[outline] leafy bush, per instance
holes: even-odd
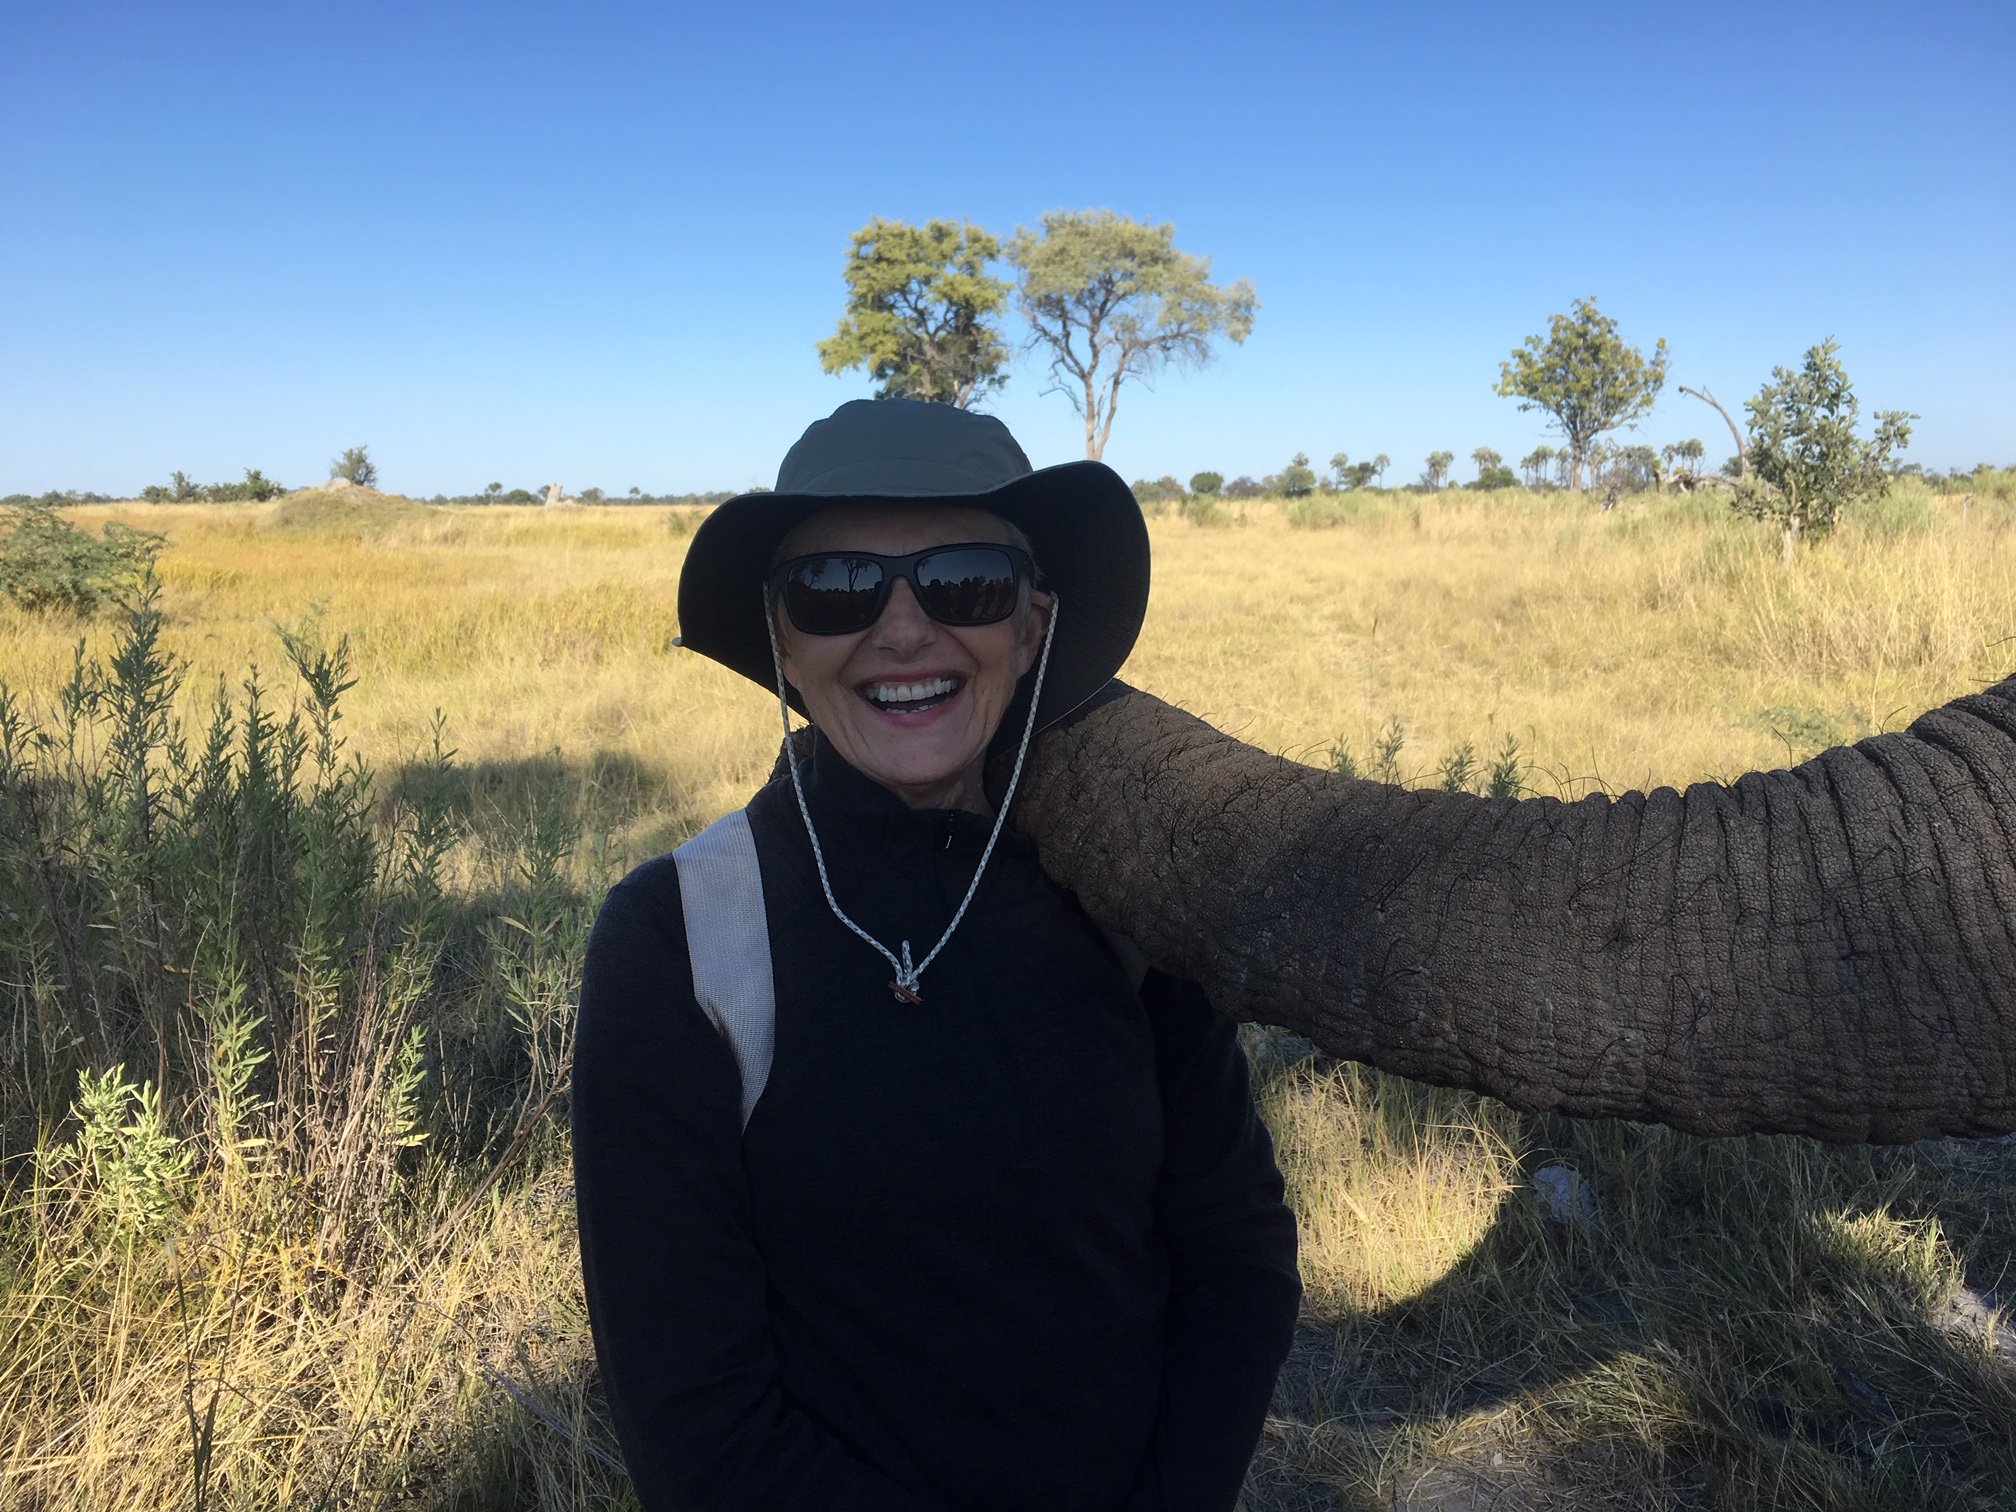
[[[114,1230],[153,1238],[175,1213],[196,1154],[167,1130],[159,1089],[151,1083],[132,1084],[119,1066],[94,1077],[87,1067],[79,1072],[77,1097],[71,1108],[78,1130],[70,1142],[37,1152],[37,1165],[46,1190],[68,1192],[85,1211],[79,1214],[88,1227],[102,1221]]]
[[[1297,528],[1333,528],[1359,518],[1362,512],[1357,503],[1340,494],[1325,494],[1306,497],[1292,502],[1287,511],[1288,524]]]
[[[129,602],[141,589],[166,538],[160,534],[136,530],[117,521],[107,521],[98,537],[66,520],[45,503],[16,507],[4,536],[0,536],[0,593],[31,612],[69,614],[82,617]]]
[[[1239,500],[1259,497],[1263,491],[1261,485],[1250,476],[1242,475],[1223,486],[1221,492],[1224,499]]]
[[[1875,434],[1866,441],[1856,434],[1860,406],[1831,339],[1808,349],[1797,372],[1774,366],[1773,379],[1745,404],[1750,417],[1749,468],[1731,500],[1737,512],[1780,525],[1788,565],[1799,538],[1817,538],[1832,530],[1843,511],[1882,494],[1888,485],[1891,456],[1909,444],[1911,414],[1900,410],[1877,411]]]
[[[426,1381],[456,1351],[428,1329],[379,1333],[377,1319],[454,1305],[428,1288],[469,1240],[467,1220],[529,1168],[550,1171],[562,1149],[573,1004],[590,909],[570,864],[581,835],[576,789],[561,780],[540,787],[522,822],[468,823],[456,811],[475,783],[440,739],[382,790],[341,739],[341,699],[353,684],[346,644],[326,645],[310,625],[281,633],[300,685],[288,711],[254,674],[189,728],[176,717],[183,671],[160,644],[161,616],[149,592],[101,661],[84,656],[46,715],[0,684],[0,1172],[32,1172],[33,1199],[0,1207],[0,1371],[11,1422],[75,1423],[76,1379],[117,1378],[97,1401],[118,1413],[134,1466],[96,1472],[95,1493],[63,1505],[382,1506],[388,1455],[401,1476],[410,1469],[397,1448],[373,1450],[388,1413],[443,1425]],[[491,886],[473,895],[457,886],[455,855],[479,842]],[[158,1363],[128,1369],[126,1359],[205,1361],[195,1377]],[[358,1338],[383,1349],[368,1370],[351,1363]],[[205,1480],[234,1487],[206,1502]],[[614,1505],[604,1487],[579,1504]],[[83,1305],[48,1305],[69,1288]]]
[[[1511,468],[1502,465],[1484,470],[1477,479],[1465,486],[1471,489],[1482,491],[1515,488],[1519,486],[1519,480],[1517,475]]]
[[[1193,475],[1189,481],[1189,491],[1195,494],[1210,495],[1218,493],[1223,486],[1225,481],[1220,473],[1204,470]]]
[[[141,491],[141,499],[151,503],[184,502],[263,502],[287,492],[285,486],[277,481],[266,478],[259,469],[247,468],[241,482],[201,485],[193,483],[186,474],[178,471],[173,474],[169,485],[149,485]]]
[[[241,483],[209,485],[204,491],[207,497],[218,502],[265,502],[285,492],[285,486],[274,480],[267,479],[259,469],[248,468]]]

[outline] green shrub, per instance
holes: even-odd
[[[1348,500],[1348,496],[1340,494],[1324,494],[1304,497],[1292,502],[1287,511],[1287,519],[1292,528],[1331,528],[1340,526],[1358,517],[1359,513]]]
[[[86,1224],[104,1223],[116,1231],[151,1237],[159,1233],[180,1205],[181,1189],[191,1175],[196,1153],[168,1130],[159,1089],[149,1082],[133,1085],[117,1065],[94,1077],[87,1067],[79,1072],[77,1096],[70,1109],[76,1132],[71,1141],[36,1152],[36,1164],[46,1190],[65,1194],[80,1210]]]
[[[61,517],[52,506],[40,502],[16,507],[0,541],[0,593],[31,612],[68,614],[83,617],[131,602],[149,576],[166,537],[109,521],[97,537]]]
[[[1203,526],[1219,526],[1229,524],[1232,517],[1217,495],[1189,495],[1183,499],[1179,507],[1182,518],[1192,524]]]
[[[1225,481],[1220,473],[1212,471],[1203,471],[1195,474],[1189,479],[1189,491],[1195,494],[1211,495],[1219,492]]]
[[[83,654],[46,725],[0,684],[0,996],[0,1154],[1,1160],[37,1153],[45,1178],[119,1226],[149,1231],[173,1223],[184,1179],[214,1180],[240,1147],[263,1149],[262,1170],[316,1204],[315,1228],[364,1243],[415,1162],[405,1154],[425,1138],[436,1160],[489,1163],[548,1125],[564,1072],[575,978],[591,910],[570,866],[582,833],[576,792],[557,778],[485,842],[497,889],[474,907],[450,894],[450,853],[471,838],[455,800],[468,781],[439,736],[384,800],[368,767],[344,748],[340,704],[354,683],[347,642],[325,643],[312,623],[279,634],[298,682],[291,708],[280,707],[255,671],[191,728],[176,718],[183,670],[161,645],[161,618],[152,589],[135,606],[103,661]]]

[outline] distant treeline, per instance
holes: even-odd
[[[248,469],[242,481],[199,485],[178,472],[168,485],[149,485],[137,496],[148,503],[222,503],[263,502],[290,492],[284,485],[265,477],[258,469]],[[735,490],[653,494],[634,487],[622,494],[610,494],[599,488],[588,488],[567,496],[569,502],[602,505],[688,506],[717,504],[735,495]],[[0,508],[43,506],[52,508],[121,502],[134,496],[71,489],[46,491],[40,494],[17,492],[0,496]],[[480,493],[451,496],[439,493],[422,502],[443,506],[519,505],[544,504],[544,489],[507,488],[494,483]]]
[[[95,492],[72,490],[50,490],[38,495],[17,492],[0,497],[0,508],[23,508],[39,506],[52,508],[118,502],[120,497]]]
[[[585,488],[565,495],[569,502],[596,505],[713,505],[735,496],[735,490],[653,494],[634,486],[624,493],[609,493],[598,487]],[[545,489],[506,488],[500,483],[493,482],[481,493],[452,496],[437,494],[424,501],[436,505],[511,505],[544,504]]]

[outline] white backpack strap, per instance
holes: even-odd
[[[755,841],[745,809],[725,816],[672,852],[678,873],[695,997],[729,1045],[740,1074],[742,1123],[744,1128],[765,1087],[772,1062],[776,1008],[769,935]]]

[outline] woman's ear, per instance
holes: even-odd
[[[1017,640],[1017,677],[1024,675],[1034,666],[1049,628],[1054,602],[1052,595],[1046,591],[1030,588],[1025,611],[1020,618]]]

